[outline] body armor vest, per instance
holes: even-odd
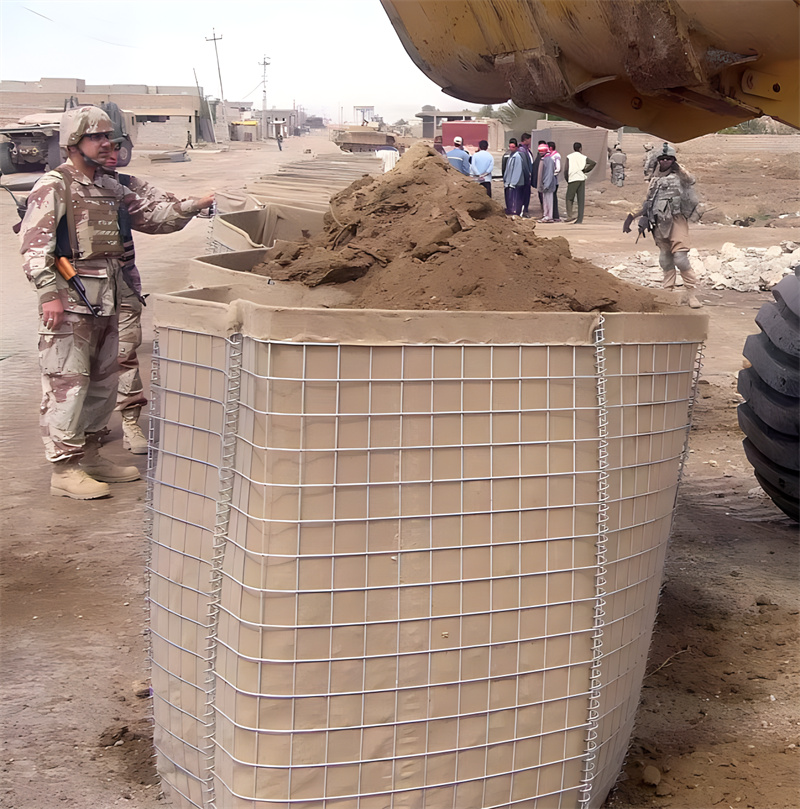
[[[84,187],[84,193],[79,196],[73,195],[72,201],[74,213],[79,256],[77,257],[80,261],[111,256],[118,257],[122,254],[123,250],[118,221],[119,205],[116,196],[109,190],[91,185]]]
[[[66,199],[67,211],[58,223],[56,232],[57,242],[56,253],[71,258],[77,274],[84,276],[103,277],[107,275],[107,266],[101,259],[121,256],[123,249],[119,223],[119,201],[113,191],[93,184],[83,185],[73,180],[73,172],[65,169],[56,169],[66,184]]]
[[[648,194],[648,209],[647,214],[651,229],[663,238],[669,238],[674,216],[683,216],[689,220],[696,206],[696,199],[692,190],[684,186],[679,175],[673,172],[664,176],[655,175],[651,182],[651,187]]]

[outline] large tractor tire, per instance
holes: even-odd
[[[743,353],[752,366],[739,373],[738,389],[745,401],[738,408],[739,425],[746,437],[743,443],[745,453],[754,470],[756,479],[778,508],[796,521],[800,521],[799,482],[800,478],[800,277],[795,274],[786,277],[772,289],[775,301],[764,304],[755,319],[761,333],[747,337]]]

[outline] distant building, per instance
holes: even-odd
[[[474,120],[478,117],[478,113],[472,110],[446,111],[439,110],[432,106],[428,105],[423,107],[421,111],[417,113],[415,117],[422,119],[422,138],[431,140],[437,135],[442,134],[441,127],[442,122],[457,121],[470,121]]]
[[[290,108],[282,109],[274,107],[265,111],[259,111],[253,114],[259,116],[264,124],[267,139],[275,139],[279,133],[283,137],[295,135],[300,135],[307,119],[304,110],[297,108]]]
[[[214,102],[209,103],[203,95],[202,89],[195,86],[158,86],[127,84],[103,85],[87,85],[84,79],[68,78],[43,78],[38,81],[0,81],[0,125],[7,126],[15,124],[22,117],[33,114],[62,112],[70,99],[80,104],[97,104],[104,101],[111,101],[135,116],[137,131],[133,140],[139,145],[185,145],[188,131],[195,141],[215,139],[213,134]]]
[[[353,106],[353,121],[358,124],[366,124],[375,121],[375,106]]]
[[[0,126],[15,125],[22,117],[39,113],[60,113],[71,100],[80,104],[95,104],[109,100],[134,116],[137,128],[133,138],[136,145],[185,146],[189,132],[194,142],[218,142],[227,140],[252,141],[275,138],[278,133],[285,137],[301,133],[307,119],[303,108],[260,110],[250,101],[226,101],[224,117],[219,99],[206,97],[201,87],[194,86],[138,85],[131,84],[89,85],[82,78],[43,78],[38,81],[0,81]],[[229,125],[226,133],[224,121]]]

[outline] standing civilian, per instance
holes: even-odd
[[[561,161],[561,156],[556,147],[555,142],[547,142],[547,144],[554,162],[555,182],[555,187],[553,195],[553,221],[561,221],[560,218],[558,208],[558,198],[559,174],[560,176],[562,166]]]
[[[454,138],[454,148],[447,153],[447,158],[450,164],[464,175],[470,175],[470,156],[463,148],[463,139],[459,135]]]
[[[545,141],[539,140],[537,146],[537,151],[534,156],[532,167],[532,177],[531,181],[532,189],[537,189],[537,194],[540,205],[540,211],[542,208],[542,196],[538,189],[538,175],[541,158],[544,152],[549,151]]]
[[[522,196],[522,188],[525,182],[525,175],[522,156],[519,151],[516,139],[512,138],[509,142],[509,151],[503,158],[504,166],[503,175],[506,209],[507,216],[520,216]]]
[[[565,158],[565,176],[567,180],[566,203],[567,221],[582,225],[583,220],[585,199],[585,186],[588,172],[595,167],[596,163],[582,153],[582,146],[581,142],[574,142],[573,147],[574,151]],[[578,209],[577,217],[573,217],[573,205],[577,195]]]
[[[534,160],[531,151],[531,137],[530,133],[523,133],[520,140],[519,150],[522,154],[526,170],[526,182],[523,187],[522,194],[521,213],[524,218],[530,218],[529,208],[532,189],[533,165]]]
[[[540,221],[544,223],[549,223],[554,221],[553,214],[553,199],[556,185],[555,162],[549,149],[546,145],[543,152],[539,167],[539,172],[537,180],[537,185],[542,198],[543,217]]]
[[[478,150],[472,158],[470,169],[471,175],[476,177],[478,181],[484,188],[488,196],[492,196],[491,188],[492,174],[494,167],[494,158],[488,151],[488,142],[485,140],[480,140],[478,146]]]

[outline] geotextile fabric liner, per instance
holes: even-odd
[[[212,220],[211,249],[213,253],[220,253],[238,251],[246,251],[272,245],[276,239],[300,241],[316,234],[323,228],[323,212],[296,206],[267,203],[263,208],[216,215]]]
[[[654,314],[420,312],[284,308],[279,284],[257,301],[238,300],[235,286],[155,297],[157,327],[150,493],[151,548],[149,597],[158,768],[175,804],[184,807],[324,807],[464,809],[490,807],[599,807],[616,779],[627,747],[647,657],[707,318],[696,313]]]

